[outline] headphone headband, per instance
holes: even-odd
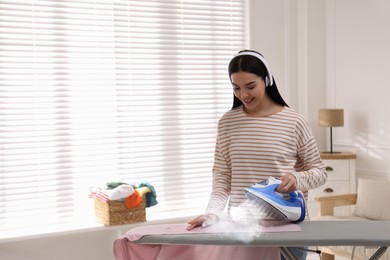
[[[234,57],[236,57],[246,55],[252,56],[257,58],[258,59],[263,63],[266,68],[268,74],[265,78],[265,81],[266,87],[269,86],[273,85],[273,78],[272,73],[268,64],[264,57],[257,53],[252,51],[244,51],[239,53]]]

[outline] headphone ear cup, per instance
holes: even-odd
[[[265,79],[265,85],[266,87],[270,85],[269,76],[266,76]]]

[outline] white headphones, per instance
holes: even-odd
[[[257,58],[263,63],[266,68],[268,74],[265,78],[265,83],[266,87],[273,85],[273,77],[269,66],[267,62],[264,58],[264,57],[259,54],[255,52],[249,51],[244,51],[239,53],[234,57],[245,55],[249,55]]]

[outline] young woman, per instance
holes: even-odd
[[[206,213],[188,221],[188,229],[190,230],[198,226],[208,226],[219,221],[228,202],[228,214],[233,207],[237,207],[246,200],[244,189],[271,176],[280,178],[283,182],[278,186],[277,191],[283,193],[299,190],[306,192],[325,183],[327,176],[324,165],[321,160],[316,141],[306,120],[298,113],[286,104],[279,92],[269,66],[263,56],[253,50],[245,50],[238,53],[231,61],[229,65],[229,75],[234,94],[233,108],[223,115],[218,124],[218,134],[216,145],[213,172],[213,187]]]

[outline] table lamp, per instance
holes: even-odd
[[[338,152],[334,152],[333,149],[333,143],[332,128],[335,127],[339,127],[344,126],[344,110],[342,109],[319,109],[319,125],[323,127],[330,127],[330,152],[323,152],[326,153],[340,153]]]

